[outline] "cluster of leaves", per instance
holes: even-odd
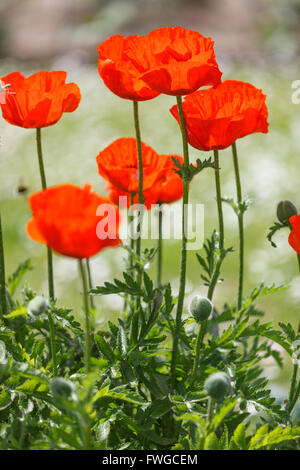
[[[23,288],[21,301],[15,299],[16,289],[30,266],[28,261],[23,263],[9,280],[8,293],[10,312],[0,323],[0,449],[227,449],[238,450],[275,449],[299,449],[300,430],[285,405],[277,402],[272,396],[263,373],[264,363],[271,360],[282,366],[281,354],[275,344],[291,356],[297,335],[290,324],[280,324],[277,330],[272,323],[263,321],[263,314],[255,304],[263,296],[275,293],[286,287],[267,287],[262,284],[246,297],[240,310],[234,305],[225,305],[223,309],[215,312],[208,324],[208,331],[200,355],[198,372],[195,380],[191,381],[192,367],[195,355],[198,326],[191,317],[184,318],[180,329],[178,358],[176,372],[176,389],[171,387],[170,372],[172,341],[175,325],[173,311],[176,301],[169,283],[159,288],[155,286],[144,268],[141,285],[134,277],[134,272],[123,273],[123,280],[116,279],[92,290],[93,295],[118,294],[125,298],[125,308],[117,323],[108,322],[108,329],[98,330],[93,324],[91,371],[85,374],[83,355],[84,332],[70,310],[59,308],[53,303],[48,310],[55,321],[58,374],[71,386],[69,394],[54,388],[51,361],[48,318],[45,312],[35,318],[27,312],[27,305],[35,294],[27,287]],[[215,403],[212,415],[208,413],[209,398],[203,386],[206,378],[215,371],[224,371],[230,376],[232,389],[224,401]],[[197,258],[204,270],[203,279],[209,284],[220,256],[216,232],[205,244],[205,256]],[[153,252],[144,254],[143,269],[153,258]]]

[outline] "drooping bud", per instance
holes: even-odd
[[[280,222],[285,225],[288,225],[289,219],[291,216],[299,214],[296,207],[291,201],[287,200],[283,200],[278,203],[277,210],[277,217]]]
[[[210,397],[218,401],[222,401],[225,397],[231,390],[231,384],[229,375],[224,372],[217,372],[210,375],[206,380],[204,384],[204,388]]]
[[[29,302],[27,307],[29,315],[30,314],[35,315],[39,315],[44,312],[48,309],[49,305],[48,301],[42,296],[36,296]]]
[[[54,397],[68,398],[73,393],[74,389],[73,383],[70,381],[66,379],[60,377],[56,377],[51,380],[50,385],[50,389]]]
[[[198,323],[207,320],[211,314],[213,309],[213,305],[211,301],[207,298],[198,295],[194,296],[190,304],[189,309],[191,314]]]

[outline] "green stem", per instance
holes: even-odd
[[[213,417],[214,407],[214,400],[210,397],[208,398],[207,409],[207,421],[210,423]]]
[[[213,276],[208,291],[207,297],[211,300],[213,296],[214,290],[218,280],[220,272],[221,265],[223,261],[224,257],[224,225],[222,204],[221,193],[220,175],[219,160],[219,152],[216,150],[214,150],[215,175],[216,196],[218,213],[219,225],[219,240],[220,256],[217,262]]]
[[[300,391],[300,381],[297,387],[298,364],[298,362],[296,358],[296,363],[294,364],[291,382],[290,390],[287,405],[287,411],[290,415],[298,399]],[[300,322],[299,322],[297,331],[297,335],[299,334],[300,330]]]
[[[48,311],[48,316],[50,335],[50,341],[51,349],[52,361],[53,373],[53,377],[57,377],[57,360],[56,351],[55,332],[55,328],[54,321],[52,315],[50,311]]]
[[[180,333],[182,315],[185,292],[186,276],[187,252],[186,248],[187,240],[186,234],[188,225],[188,213],[186,210],[189,197],[189,180],[184,179],[183,182],[182,216],[182,238],[181,257],[180,278],[180,282],[178,300],[175,324],[175,328],[173,338],[173,343],[171,367],[171,383],[174,390],[176,383],[176,366],[178,350],[179,333]],[[184,165],[187,169],[189,165],[189,154],[187,137],[181,96],[177,96],[177,105],[179,114],[183,148],[184,160]]]
[[[79,259],[79,268],[81,276],[82,281],[83,293],[83,303],[85,318],[85,362],[86,372],[88,373],[90,369],[91,342],[90,319],[89,306],[89,302],[87,284],[87,280],[83,262],[82,259]]]
[[[93,285],[91,269],[89,257],[88,259],[87,257],[86,261],[86,265],[88,277],[88,282],[89,290],[93,289]],[[89,296],[91,308],[94,310],[95,309],[95,305],[93,296],[91,295]]]
[[[1,310],[4,317],[7,313],[6,291],[5,276],[5,269],[4,250],[3,241],[2,230],[1,217],[1,213],[0,215],[0,288]]]
[[[134,265],[133,255],[135,246],[134,233],[134,225],[133,227],[134,220],[134,216],[131,212],[133,211],[132,207],[134,203],[134,193],[130,193],[130,204],[127,213],[127,220],[128,230],[130,227],[130,231],[128,233],[129,238],[130,250],[131,250],[128,255],[128,266],[129,274],[133,277],[134,277],[134,273],[133,269]],[[133,313],[133,307],[132,300],[133,300],[131,296],[127,296],[129,297],[124,299],[124,312],[126,312],[128,306],[131,313],[132,315]]]
[[[203,339],[206,331],[207,325],[207,320],[204,320],[206,321],[201,322],[198,333],[196,343],[196,348],[195,355],[192,372],[190,381],[190,385],[192,385],[195,381],[199,365],[200,357],[200,352],[202,348],[203,344]]]
[[[219,223],[219,239],[220,251],[222,252],[224,248],[224,225],[223,216],[222,203],[221,194],[220,175],[219,158],[219,154],[218,150],[214,150],[215,175],[216,196],[217,202],[218,213]]]
[[[219,241],[220,255],[215,268],[213,276],[210,283],[207,296],[209,300],[212,300],[213,294],[220,274],[220,270],[222,263],[224,259],[224,225],[222,205],[221,192],[220,176],[219,159],[219,154],[217,150],[214,151],[215,175],[216,197],[217,202],[219,225]],[[193,369],[191,377],[191,384],[195,379],[200,359],[200,352],[202,348],[203,344],[204,337],[207,331],[208,321],[204,321],[199,329],[197,337],[196,346],[196,351],[194,361]]]
[[[45,172],[43,158],[42,146],[41,135],[41,128],[36,128],[36,135],[37,151],[39,166],[41,180],[42,188],[44,191],[47,187]],[[53,267],[53,262],[51,249],[47,247],[48,272],[48,277],[49,297],[52,302],[54,299],[54,290]]]
[[[134,215],[130,214],[130,216],[128,216],[128,222],[130,225],[130,247],[132,252],[129,257],[129,263],[130,269],[132,272],[133,268],[133,253],[135,245],[134,235],[134,229],[133,225],[134,221]],[[130,193],[130,205],[129,210],[130,212],[133,210],[132,207],[134,203],[134,194],[132,193]]]
[[[142,147],[140,127],[139,117],[138,102],[133,100],[134,123],[136,136],[138,159],[138,177],[139,181],[138,190],[138,203],[140,206],[141,213],[140,214],[140,222],[137,228],[139,235],[136,241],[136,255],[139,262],[141,258],[141,240],[142,224],[143,212],[142,207],[144,203],[143,186],[143,170]],[[141,285],[142,273],[141,266],[138,266],[138,277],[137,281],[139,286]]]
[[[242,201],[242,195],[240,175],[239,168],[237,150],[235,141],[232,145],[232,151],[234,167],[236,185],[237,197],[238,217],[239,235],[239,275],[238,296],[238,300],[237,305],[238,311],[242,308],[243,289],[244,267],[244,224],[243,220],[244,214],[241,209]]]
[[[157,288],[161,287],[162,266],[162,229],[163,217],[162,210],[161,206],[159,206],[158,219],[159,234],[158,243],[158,250],[157,269]]]

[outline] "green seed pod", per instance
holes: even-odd
[[[218,401],[222,401],[225,397],[231,390],[230,377],[224,372],[217,372],[210,375],[205,381],[204,388],[210,397]]]
[[[189,309],[191,314],[198,323],[207,320],[211,314],[213,309],[213,305],[211,301],[207,298],[196,295],[191,301]]]
[[[73,383],[70,381],[66,379],[59,377],[55,378],[53,378],[50,383],[50,389],[54,397],[68,398],[73,393],[74,389]]]
[[[36,296],[36,297],[32,299],[29,303],[27,308],[29,313],[30,314],[34,315],[38,315],[44,312],[48,309],[49,305],[48,300],[41,296]]]
[[[278,203],[277,210],[277,217],[280,222],[285,225],[288,225],[289,219],[291,216],[299,214],[298,213],[297,209],[295,206],[291,201],[287,200],[283,200]]]

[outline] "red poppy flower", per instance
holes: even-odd
[[[160,93],[171,95],[184,95],[192,92],[203,86],[220,84],[221,73],[216,61],[213,47],[214,43],[210,38],[206,38],[197,32],[179,27],[166,27],[154,30],[145,36],[130,36],[126,38],[117,35],[110,38],[98,47],[99,59],[99,73],[107,87],[120,97],[136,100],[144,100],[153,98]]]
[[[116,140],[102,151],[96,156],[99,174],[107,181],[118,188],[122,191],[135,194],[138,193],[138,159],[136,138],[121,138]],[[143,175],[143,187],[144,191],[149,189],[164,176],[164,162],[160,157],[149,145],[142,143]]]
[[[249,83],[238,81],[227,80],[223,82],[215,88],[200,90],[186,97],[183,102],[183,109],[189,143],[195,148],[206,151],[226,148],[234,143],[237,139],[253,133],[259,132],[268,133],[268,110],[265,103],[266,95]],[[174,105],[170,111],[179,123],[178,107]]]
[[[33,217],[27,224],[27,233],[32,240],[46,244],[57,253],[74,258],[89,258],[108,246],[116,246],[120,244],[120,240],[118,236],[119,218],[119,210],[111,204],[108,198],[99,195],[91,191],[91,185],[86,185],[82,188],[69,184],[62,184],[33,194],[29,199]],[[99,223],[103,224],[100,228]]]
[[[67,73],[64,71],[57,71],[47,72],[43,71],[34,74],[26,78],[19,72],[11,73],[0,79],[5,84],[10,84],[10,88],[5,97],[5,103],[1,103],[2,114],[4,119],[11,124],[26,128],[38,128],[50,126],[58,121],[64,112],[73,112],[78,106],[81,98],[80,89],[75,83],[65,83]]]
[[[176,155],[160,155],[160,158],[164,160],[164,170],[165,168],[164,178],[160,184],[155,186],[159,186],[159,190],[158,203],[169,203],[174,202],[178,200],[182,197],[183,193],[183,184],[182,180],[179,175],[175,171],[176,167],[175,166],[172,157],[178,160],[182,165],[184,160],[182,156]]]
[[[104,187],[107,192],[112,203],[124,209],[130,207],[130,193],[121,190],[115,186],[110,183],[106,182]],[[152,205],[157,203],[160,192],[158,185],[154,185],[154,187],[148,190],[143,192],[144,200],[143,204],[146,208],[146,209],[150,210]],[[133,203],[138,205],[138,194],[135,193]],[[124,199],[120,199],[121,196]]]
[[[175,173],[175,166],[172,157],[176,158],[182,165],[183,161],[183,157],[178,155],[159,155],[160,162],[163,166],[163,171],[160,181],[144,192],[144,204],[147,209],[151,209],[152,204],[161,203],[171,203],[181,198],[183,193],[183,184],[181,179],[178,174]],[[105,183],[105,189],[109,192],[109,197],[114,204],[118,205],[122,208],[130,208],[130,193],[121,190],[110,183]],[[138,194],[134,194],[134,204],[138,204]],[[127,198],[122,200],[118,199],[122,196]]]
[[[300,254],[300,215],[294,215],[289,218],[289,221],[292,227],[292,231],[291,231],[289,236],[288,241],[291,247],[299,254]]]
[[[144,81],[139,78],[141,73],[141,65],[137,64],[126,56],[127,44],[134,38],[138,38],[138,36],[132,36],[125,38],[119,35],[115,35],[110,38],[99,45],[97,49],[99,54],[98,67],[99,74],[106,86],[119,97],[136,101],[143,101],[155,98],[159,93],[151,89]]]

